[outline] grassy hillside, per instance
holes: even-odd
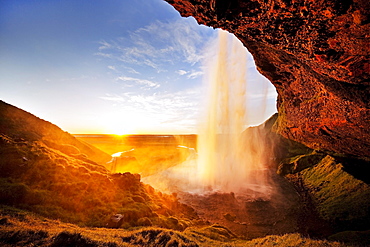
[[[100,150],[89,144],[78,140],[73,136],[62,130],[57,126],[51,123],[41,119],[25,111],[0,100],[0,133],[16,140],[35,141],[41,142],[48,147],[57,150],[66,154],[82,160],[88,159],[97,163],[102,164],[107,162],[112,158],[108,154]]]
[[[119,213],[125,215],[125,222],[124,227],[129,227],[141,225],[155,225],[177,229],[181,229],[190,223],[178,220],[173,224],[169,216],[180,214],[190,221],[196,218],[196,214],[191,209],[179,203],[175,196],[167,195],[154,191],[151,187],[140,183],[140,175],[131,173],[117,174],[111,174],[103,166],[93,163],[85,162],[48,147],[40,142],[17,141],[5,135],[0,135],[0,200],[2,204],[11,205],[38,213],[44,216],[69,222],[91,226],[104,226],[111,215]]]
[[[87,246],[91,247],[100,246],[114,247],[123,246],[172,246],[193,247],[204,246],[237,247],[241,246],[250,247],[262,246],[266,247],[279,246],[312,247],[344,247],[348,245],[322,240],[313,240],[302,236],[298,234],[288,234],[280,236],[273,235],[248,241],[237,239],[224,227],[217,225],[199,227],[199,226],[188,227],[185,231],[169,230],[160,228],[148,227],[129,231],[122,229],[92,228],[79,227],[75,225],[64,223],[56,220],[52,220],[45,218],[41,218],[29,213],[3,206],[0,210],[0,245],[6,247],[23,246],[48,246],[52,247],[61,246]]]
[[[152,225],[175,229],[183,229],[199,218],[192,209],[178,202],[176,196],[163,194],[140,182],[140,175],[131,173],[115,174],[110,173],[104,166],[97,163],[112,158],[103,152],[76,139],[56,126],[8,104],[0,101],[0,200],[1,204],[28,210],[50,218],[87,226],[105,226],[112,215],[117,214],[124,214],[124,221],[119,224],[125,228]]]

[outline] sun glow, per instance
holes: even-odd
[[[117,124],[116,126],[112,126],[110,133],[110,134],[121,135],[130,134],[134,134],[135,132],[134,128],[132,126],[128,126],[128,125],[124,123],[122,124]]]
[[[121,135],[134,134],[138,134],[145,133],[148,125],[151,126],[155,126],[156,124],[155,119],[148,114],[141,113],[129,111],[125,112],[121,110],[106,113],[106,115],[100,117],[99,121],[102,128],[102,133],[109,134]]]
[[[104,131],[108,134],[122,135],[131,134],[136,134],[137,130],[135,127],[135,123],[134,119],[129,119],[126,121],[118,119],[116,120],[110,120],[112,121],[106,124],[106,131]]]

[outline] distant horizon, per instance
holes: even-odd
[[[166,132],[155,132],[129,133],[120,134],[114,133],[106,133],[95,131],[88,132],[85,130],[86,131],[76,132],[71,132],[62,128],[62,127],[55,123],[47,119],[42,118],[31,112],[16,105],[10,103],[0,98],[0,101],[4,102],[6,104],[10,105],[30,114],[42,120],[50,123],[57,126],[59,128],[63,131],[67,132],[72,135],[74,136],[79,135],[104,135],[119,136],[140,135],[158,135],[156,136],[165,135],[199,135],[199,133],[195,132],[187,132],[189,133],[179,132],[170,131]],[[266,121],[272,116],[277,113],[274,113],[265,120],[258,124],[254,125],[250,125],[245,128],[245,129],[258,126],[262,124]]]
[[[120,136],[118,137],[125,136],[176,136],[180,135],[181,136],[197,135],[199,134],[182,134],[166,133],[162,133],[160,134],[156,133],[152,133],[134,134],[125,134],[121,135],[115,134],[108,134],[94,133],[90,133],[78,134],[70,133],[71,135],[76,136]]]
[[[185,132],[154,132],[148,133],[150,132],[134,133],[130,133],[120,134],[110,133],[92,132],[75,133],[67,132],[70,133],[72,135],[111,135],[118,136],[137,135],[199,135],[199,133],[195,132],[183,133]],[[254,125],[250,125],[245,127],[245,130],[252,127],[256,127],[262,124],[275,114],[277,113],[278,112],[274,113],[265,120],[258,124]]]

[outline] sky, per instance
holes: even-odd
[[[0,0],[0,99],[55,124],[72,134],[92,133],[121,134],[186,134],[197,133],[199,117],[205,92],[204,79],[204,66],[209,52],[207,48],[217,37],[217,30],[198,24],[193,17],[184,18],[169,4],[161,0],[93,0]],[[270,82],[258,73],[254,65],[253,58],[249,55],[247,69],[249,94],[253,94],[253,99],[248,108],[255,126],[276,112],[276,92]],[[263,99],[267,99],[266,110],[261,113],[259,106]],[[261,95],[262,90],[268,95]]]

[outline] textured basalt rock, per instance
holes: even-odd
[[[360,156],[370,157],[370,64],[369,60],[370,48],[370,2],[365,0],[232,0],[166,0],[178,10],[182,16],[194,16],[198,23],[226,30],[236,35],[254,56],[258,70],[274,84],[278,92],[278,103],[279,118],[276,130],[284,136],[313,148]]]

